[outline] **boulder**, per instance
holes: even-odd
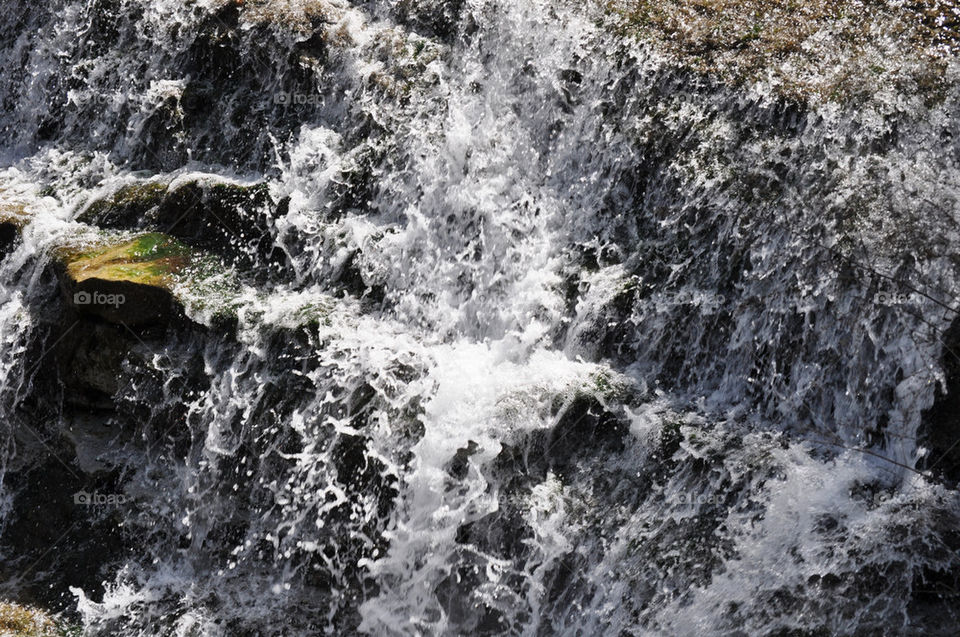
[[[69,303],[82,313],[94,315],[114,324],[139,325],[167,321],[173,312],[173,287],[177,277],[195,258],[190,249],[171,238],[157,233],[149,233],[130,240],[89,247],[61,248],[56,251],[56,262],[61,286]]]
[[[55,249],[55,267],[67,302],[81,314],[92,315],[111,323],[130,326],[163,323],[182,315],[188,305],[198,307],[204,304],[204,293],[217,297],[208,299],[210,304],[222,302],[233,286],[233,280],[214,257],[190,248],[172,237],[159,233],[145,233],[134,237],[120,236],[91,245],[66,246]],[[230,312],[229,304],[221,304],[214,313]]]
[[[110,196],[91,202],[78,217],[80,221],[103,228],[133,230],[158,230],[198,248],[219,254],[249,268],[259,263],[276,267],[285,265],[285,256],[272,242],[271,219],[275,206],[265,183],[244,184],[204,175],[178,179],[168,183],[154,180],[125,185]]]

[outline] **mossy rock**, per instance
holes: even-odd
[[[16,240],[19,235],[19,231],[25,223],[26,214],[22,206],[5,203],[0,203],[0,255],[6,254],[13,246]]]
[[[169,185],[162,182],[146,182],[124,186],[107,198],[97,200],[90,204],[78,218],[81,222],[94,224],[103,227],[122,227],[128,224],[136,224],[139,219],[145,218],[147,212],[161,203]]]
[[[4,189],[0,187],[0,255],[6,254],[14,245],[23,227],[29,223],[32,215],[27,203],[14,196],[8,198],[5,194]]]
[[[201,176],[171,183],[151,181],[124,186],[111,196],[91,203],[77,218],[81,222],[111,229],[160,231],[183,241],[196,248],[216,253],[233,260],[247,268],[253,267],[257,261],[280,265],[284,258],[271,242],[270,221],[274,207],[267,183],[241,184],[212,177]]]
[[[138,236],[107,239],[94,245],[61,247],[54,251],[62,287],[69,302],[80,312],[97,316],[112,323],[134,325],[166,322],[179,313],[188,303],[183,294],[193,286],[200,291],[204,290],[210,278],[224,271],[216,259],[190,248],[172,237],[159,233],[146,233]]]
[[[63,262],[71,278],[79,282],[94,278],[116,281],[126,281],[139,284],[161,287],[168,285],[172,277],[190,261],[192,252],[190,248],[170,237],[159,233],[147,233],[122,243],[76,249],[62,248],[58,250],[58,256]]]
[[[0,226],[9,226],[17,230],[21,229],[30,220],[30,215],[25,204],[14,201],[0,201]]]

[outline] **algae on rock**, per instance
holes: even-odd
[[[229,299],[238,286],[231,275],[214,257],[194,250],[171,237],[160,233],[147,233],[131,237],[122,236],[110,238],[93,245],[58,246],[54,255],[62,274],[61,283],[69,301],[81,311],[94,314],[110,322],[128,324],[147,324],[168,320],[180,309],[197,309],[203,302],[203,292],[215,294],[217,299],[207,300],[219,308],[214,314],[230,311]]]

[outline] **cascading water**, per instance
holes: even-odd
[[[91,635],[301,635],[954,634],[960,622],[960,505],[951,450],[937,438],[960,432],[949,412],[956,313],[960,118],[956,59],[947,54],[936,100],[902,85],[848,107],[784,98],[769,87],[719,83],[610,28],[607,3],[465,1],[227,0],[8,0],[0,24],[2,157],[0,180],[0,432],[0,595],[57,611]],[[174,309],[160,318],[136,314],[142,288],[124,287],[126,306],[94,311],[73,295],[71,259],[104,260],[90,245],[145,241],[166,266],[196,249],[206,256],[183,277],[149,279],[171,290]]]

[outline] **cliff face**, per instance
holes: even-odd
[[[948,2],[502,1],[193,0],[62,0],[44,5],[14,0],[0,21],[0,159],[0,594],[65,612],[91,634],[291,635],[338,634],[615,634],[624,633],[931,634],[958,619],[957,368],[960,117],[956,6]]]

